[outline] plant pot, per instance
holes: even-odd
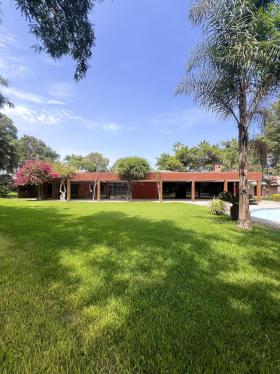
[[[239,217],[239,206],[237,205],[232,205],[230,209],[230,213],[231,219],[237,221]]]

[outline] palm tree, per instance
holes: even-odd
[[[194,99],[207,109],[213,111],[223,118],[232,117],[237,124],[239,136],[239,180],[240,186],[238,226],[247,230],[250,226],[249,205],[248,159],[249,126],[256,118],[268,97],[280,93],[280,32],[278,27],[279,11],[279,6],[276,1],[223,0],[219,1],[209,0],[200,0],[190,9],[190,20],[202,30],[204,37],[202,41],[195,49],[188,63],[185,76],[178,87],[177,94],[192,94]]]
[[[235,195],[229,192],[223,192],[219,194],[218,199],[231,204],[230,211],[230,215],[233,220],[238,220],[239,216],[239,195],[238,193]],[[254,197],[251,195],[249,195],[249,205],[256,205],[257,203],[255,197]]]

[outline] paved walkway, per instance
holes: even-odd
[[[280,202],[264,200],[260,201],[259,201],[257,205],[252,205],[250,206],[250,210],[251,212],[255,210],[266,209],[280,209]],[[261,218],[253,217],[251,214],[251,218],[252,222],[263,226],[267,226],[274,229],[279,230],[280,230],[280,220],[270,220]],[[208,206],[211,200],[207,200],[201,201],[203,200],[192,202],[187,202],[190,203],[197,205]]]
[[[257,205],[252,205],[250,206],[250,210],[258,209],[273,208],[280,208],[280,202],[264,200],[260,200]],[[184,200],[183,202],[197,205],[204,206],[208,206],[209,204],[212,200],[198,200],[194,201]]]
[[[280,208],[280,202],[265,200],[261,200],[263,201],[258,202],[258,205],[254,205],[250,206],[250,210],[258,209],[273,208]]]

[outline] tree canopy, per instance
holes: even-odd
[[[163,153],[157,158],[156,165],[159,170],[182,171],[186,170],[185,169],[184,165],[181,162],[176,156],[165,153]]]
[[[16,174],[15,181],[15,186],[20,186],[33,185],[37,186],[49,181],[54,178],[58,177],[58,174],[54,172],[53,167],[47,162],[39,160],[28,160],[20,167]]]
[[[0,170],[8,173],[12,172],[16,167],[18,162],[17,145],[17,128],[13,124],[12,120],[3,114],[0,113]]]
[[[280,10],[278,1],[226,0],[219,1],[209,0],[199,0],[191,7],[190,18],[194,25],[199,26],[203,34],[202,41],[196,46],[188,63],[185,76],[179,85],[177,92],[181,94],[191,94],[199,104],[223,117],[230,117],[235,120],[238,127],[239,150],[240,154],[239,161],[240,206],[239,215],[239,228],[250,228],[249,203],[248,158],[249,127],[259,114],[268,97],[279,94],[280,90]]]
[[[75,169],[78,170],[85,170],[91,172],[100,172],[108,170],[109,160],[109,159],[105,157],[100,153],[96,152],[93,152],[85,156],[72,154],[65,157],[64,161]]]
[[[266,117],[264,131],[264,136],[267,146],[268,159],[267,161],[269,166],[273,169],[275,169],[275,172],[280,172],[280,101],[278,101],[272,105],[270,109],[266,113]]]
[[[113,169],[120,178],[128,183],[128,199],[131,199],[132,195],[132,182],[139,180],[144,179],[146,175],[150,170],[150,166],[147,160],[143,158],[139,157],[126,157],[118,160],[114,163]]]
[[[139,157],[126,157],[120,159],[116,161],[113,167],[113,169],[120,177],[121,178],[128,181],[138,180],[143,179],[150,169],[150,166],[147,160],[143,158]]]
[[[21,164],[28,160],[47,160],[53,162],[59,160],[59,154],[50,147],[46,145],[43,141],[32,136],[24,135],[18,142],[18,149],[19,163]]]
[[[17,7],[28,22],[30,31],[38,40],[37,51],[44,51],[54,58],[58,59],[68,54],[76,63],[75,79],[80,80],[85,76],[89,66],[89,60],[92,55],[91,49],[95,41],[95,36],[92,24],[89,19],[89,14],[94,4],[94,0],[15,0]]]

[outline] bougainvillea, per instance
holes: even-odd
[[[50,164],[44,161],[38,160],[29,160],[24,163],[17,172],[15,177],[14,184],[16,187],[29,185],[33,185],[38,187],[38,199],[42,199],[42,188],[43,184],[55,178],[58,178],[58,174],[55,172]]]
[[[52,166],[48,163],[44,161],[36,160],[30,160],[25,162],[17,172],[14,183],[16,187],[17,186],[35,185],[37,186],[49,181],[54,178],[58,178],[58,174],[54,172]]]

